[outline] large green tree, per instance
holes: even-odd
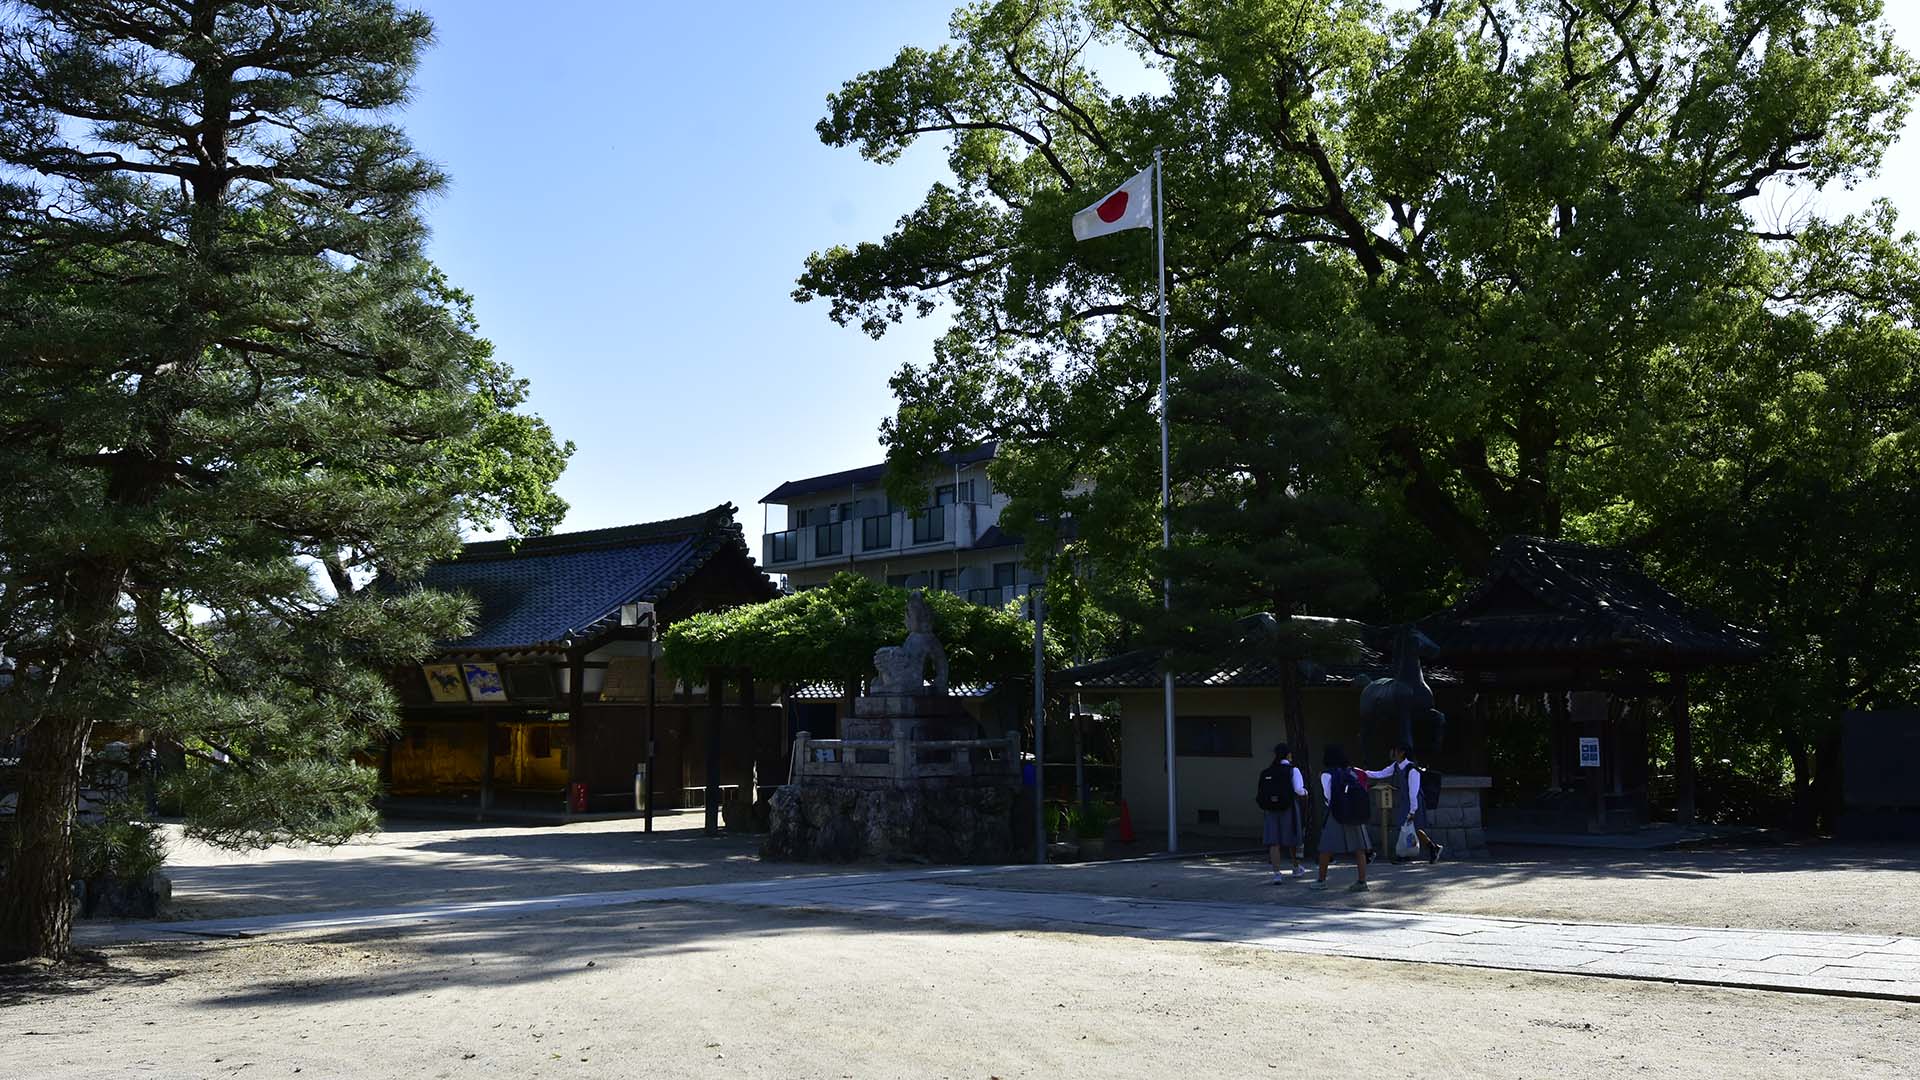
[[[956,441],[1002,440],[1009,470],[1040,461],[1039,479],[1000,484],[1030,500],[1011,515],[1071,510],[1092,542],[1111,539],[1133,595],[1151,571],[1134,553],[1156,510],[1154,252],[1145,232],[1074,243],[1068,217],[1165,150],[1175,459],[1205,421],[1181,405],[1205,373],[1232,367],[1285,396],[1285,415],[1322,416],[1350,435],[1359,488],[1381,525],[1355,545],[1381,589],[1372,616],[1406,616],[1447,597],[1509,532],[1594,539],[1638,549],[1698,598],[1785,631],[1766,679],[1789,678],[1798,690],[1753,693],[1750,674],[1709,688],[1794,755],[1805,749],[1805,716],[1897,700],[1917,660],[1909,635],[1878,625],[1919,523],[1910,497],[1916,321],[1905,271],[1914,247],[1884,211],[1825,221],[1810,211],[1813,192],[1870,177],[1905,120],[1917,73],[1869,0],[1426,0],[997,0],[958,11],[950,45],[909,49],[833,94],[820,137],[886,163],[929,135],[943,140],[951,173],[886,236],[812,256],[795,295],[876,336],[900,319],[945,308],[953,322],[932,356],[895,376],[899,413],[884,432],[902,468]],[[1837,638],[1850,594],[1868,595],[1867,624]],[[1177,474],[1175,503],[1204,496],[1204,477]],[[1859,511],[1819,516],[1820,492],[1844,494]],[[1066,475],[1094,483],[1062,496]]]
[[[886,585],[852,572],[841,572],[823,585],[758,604],[693,615],[674,623],[665,632],[662,657],[670,671],[694,681],[713,671],[750,671],[756,678],[795,683],[822,681],[841,683],[851,697],[874,673],[873,656],[880,647],[900,644],[906,634],[907,590]],[[1015,612],[973,604],[945,591],[927,590],[926,597],[956,685],[1017,679],[1032,672],[1033,627]],[[1049,658],[1057,664],[1063,656],[1049,639]]]
[[[0,644],[12,662],[12,682],[0,692],[0,726],[25,738],[24,778],[0,904],[0,952],[59,957],[68,948],[70,834],[81,756],[96,724],[137,726],[186,748],[190,767],[180,786],[193,830],[226,843],[340,839],[371,825],[375,775],[353,758],[390,727],[395,706],[381,669],[420,656],[469,617],[464,600],[424,593],[396,595],[360,588],[378,572],[403,576],[456,551],[462,521],[542,532],[565,511],[550,489],[567,455],[539,420],[516,412],[526,388],[476,335],[469,302],[424,259],[421,201],[445,182],[382,114],[404,103],[430,21],[387,0],[22,0],[0,14],[0,540]]]

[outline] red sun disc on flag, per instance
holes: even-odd
[[[1122,190],[1116,192],[1100,204],[1096,209],[1096,213],[1100,220],[1106,223],[1112,223],[1120,219],[1126,211],[1129,199],[1128,191]]]

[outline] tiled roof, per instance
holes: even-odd
[[[814,681],[795,685],[790,688],[790,699],[798,701],[838,701],[845,697],[845,687],[843,683],[832,681]],[[958,684],[950,687],[949,696],[962,699],[987,697],[995,690],[995,683],[978,684]]]
[[[784,504],[794,499],[824,492],[844,490],[856,486],[871,487],[883,481],[888,473],[888,465],[882,463],[855,469],[785,482],[763,498],[762,503]],[[939,460],[940,464],[948,467],[969,465],[993,459],[997,449],[997,443],[990,442],[971,449],[943,454]]]
[[[1367,642],[1378,634],[1375,629],[1352,621],[1296,617],[1298,623],[1312,623],[1313,631],[1324,640],[1337,641],[1336,650],[1345,654],[1336,659],[1286,659],[1276,656],[1253,659],[1230,659],[1207,665],[1180,664],[1174,674],[1175,687],[1202,688],[1268,688],[1281,686],[1282,663],[1297,663],[1304,686],[1338,686],[1360,679],[1391,675],[1384,657]],[[1079,689],[1152,689],[1162,686],[1162,652],[1154,649],[1142,649],[1058,672],[1054,679]],[[1258,648],[1257,636],[1271,616],[1255,616],[1241,622],[1248,632],[1240,648],[1251,653]],[[1427,668],[1429,682],[1452,682],[1452,674]]]
[[[736,546],[744,556],[747,549],[730,503],[704,513],[668,521],[526,539],[515,548],[503,540],[468,544],[457,559],[429,567],[420,584],[433,589],[467,592],[480,604],[474,631],[464,638],[442,643],[447,651],[558,647],[562,642],[587,638],[615,624],[621,604],[637,601],[658,602],[725,546]]]
[[[1617,550],[1529,537],[1510,537],[1497,547],[1489,572],[1468,595],[1448,610],[1421,620],[1418,625],[1438,646],[1440,661],[1458,667],[1503,663],[1528,665],[1683,668],[1754,660],[1767,650],[1761,634],[1729,624],[1713,613],[1691,606],[1649,578],[1629,555]]]

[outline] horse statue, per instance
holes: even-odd
[[[949,674],[948,661],[942,645],[933,632],[934,617],[923,590],[915,590],[908,595],[906,614],[908,635],[902,645],[883,647],[875,652],[874,663],[877,674],[868,691],[873,695],[899,694],[910,695],[930,694],[942,696],[948,694]],[[926,684],[925,675],[928,662],[933,664],[934,672],[931,687]]]
[[[1388,724],[1397,734],[1398,743],[1410,749],[1438,750],[1443,739],[1446,721],[1445,714],[1436,709],[1434,695],[1425,679],[1421,661],[1438,653],[1436,644],[1409,622],[1397,628],[1394,637],[1391,660],[1394,675],[1370,680],[1363,677],[1356,680],[1362,687],[1360,709],[1364,732],[1376,731],[1379,724]],[[1423,747],[1416,743],[1414,728],[1416,718],[1430,721],[1433,734],[1431,745]]]

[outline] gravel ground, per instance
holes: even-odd
[[[435,930],[118,947],[65,974],[0,975],[0,1016],[8,1075],[42,1078],[270,1076],[404,1078],[498,1075],[538,1077],[1250,1077],[1350,1071],[1362,1059],[1376,1076],[1773,1078],[1780,1075],[1911,1076],[1920,1005],[1285,955],[1245,947],[1045,933],[974,932],[823,915],[641,904],[558,919],[484,920]]]
[[[1828,844],[1773,844],[1655,853],[1596,852],[1567,849],[1506,850],[1492,860],[1369,866],[1372,891],[1362,895],[1307,891],[1303,881],[1272,886],[1264,857],[1208,857],[1191,860],[1085,864],[1015,870],[969,879],[969,884],[991,887],[1093,892],[1109,895],[1313,906],[1348,906],[1572,921],[1920,935],[1920,853],[1891,846],[1850,847]],[[1334,865],[1328,879],[1340,887],[1354,880],[1354,867]]]

